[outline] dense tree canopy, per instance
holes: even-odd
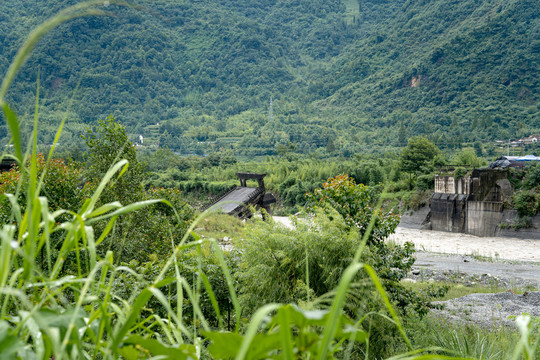
[[[22,115],[33,101],[38,68],[46,99],[40,112],[42,123],[41,143],[51,143],[57,125],[77,83],[81,82],[62,139],[63,146],[78,142],[86,124],[92,124],[111,113],[124,125],[131,140],[144,136],[144,145],[166,147],[183,154],[207,154],[226,148],[246,156],[271,155],[289,149],[301,153],[320,153],[350,157],[356,153],[405,146],[408,137],[424,135],[441,148],[458,148],[465,142],[518,138],[540,130],[539,91],[539,40],[535,32],[539,21],[536,1],[457,1],[350,1],[330,0],[273,2],[264,0],[234,1],[230,0],[174,1],[152,1],[150,11],[110,6],[105,9],[116,16],[77,19],[56,29],[41,42],[21,74],[9,100]],[[4,36],[0,37],[0,72],[5,72],[18,47],[34,26],[66,5],[66,1],[5,0],[0,7]],[[6,137],[6,127],[0,127],[0,137]]]

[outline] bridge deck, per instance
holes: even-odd
[[[212,207],[216,209],[220,209],[224,212],[228,214],[234,213],[244,206],[249,205],[255,205],[259,201],[259,197],[264,193],[264,189],[257,188],[243,187],[241,186],[234,189],[216,202]]]

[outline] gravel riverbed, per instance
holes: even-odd
[[[432,310],[431,315],[450,321],[465,321],[488,327],[513,324],[515,316],[526,313],[536,317],[540,316],[540,292],[534,290],[540,289],[540,239],[528,239],[485,237],[479,237],[465,234],[441,232],[402,227],[398,227],[395,234],[390,236],[389,241],[402,244],[408,241],[413,243],[417,251],[415,265],[405,281],[440,281],[460,283],[466,286],[484,285],[507,290],[506,292],[491,294],[473,294],[439,303],[444,307],[440,310]],[[277,221],[290,228],[290,220],[286,217],[273,217]],[[519,295],[513,292],[519,289]]]

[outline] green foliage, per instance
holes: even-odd
[[[434,188],[434,175],[432,174],[428,174],[426,175],[419,175],[416,180],[416,186],[418,190],[433,190]]]
[[[436,167],[440,167],[444,166],[448,164],[448,160],[444,153],[441,152],[437,154],[434,159],[434,166]]]
[[[502,229],[513,229],[517,231],[520,229],[528,229],[532,227],[532,218],[529,216],[519,216],[515,218],[510,222],[503,222],[498,225]]]
[[[154,172],[165,171],[172,168],[182,168],[183,164],[182,160],[172,151],[168,149],[164,149],[160,148],[148,155],[141,156],[142,162],[146,164],[148,170]]]
[[[433,142],[424,137],[414,137],[409,139],[407,147],[401,152],[400,159],[400,164],[401,170],[412,174],[425,173],[432,164],[434,159],[439,152],[439,150]]]
[[[143,263],[148,261],[151,256],[164,256],[170,253],[173,246],[181,241],[187,229],[189,223],[195,215],[194,211],[182,198],[179,190],[151,187],[146,191],[143,186],[147,176],[144,165],[138,160],[135,148],[128,138],[124,127],[117,123],[113,117],[109,116],[104,120],[100,120],[98,125],[88,129],[88,134],[84,136],[88,147],[88,159],[84,174],[88,181],[89,192],[94,190],[110,167],[121,159],[126,159],[129,163],[123,174],[106,185],[98,204],[117,201],[122,204],[157,199],[166,199],[170,204],[156,204],[125,216],[117,220],[114,227],[108,229],[108,223],[104,221],[95,225],[97,234],[105,234],[111,232],[107,239],[101,243],[98,250],[102,256],[109,250],[114,250],[116,262],[128,262],[133,259]],[[163,151],[159,154],[174,159],[169,152]]]
[[[188,296],[179,306],[182,313],[187,314],[182,320],[186,325],[193,326],[193,313],[200,310],[206,322],[212,327],[230,331],[237,326],[234,314],[234,306],[227,280],[223,271],[221,259],[212,243],[202,243],[187,247],[181,251],[181,262],[177,263],[177,268],[169,268],[166,277],[172,277],[179,276],[198,288],[197,300]],[[121,265],[128,267],[131,271],[119,275],[114,284],[113,291],[114,295],[123,298],[129,296],[132,288],[150,286],[167,262],[170,251],[160,256],[154,255],[150,256],[150,261],[142,262],[132,260]],[[158,314],[163,317],[167,317],[168,308],[157,299],[150,299],[144,310],[144,314]],[[238,268],[238,253],[234,251],[221,253],[229,272],[235,276]],[[182,295],[184,285],[174,282],[167,285],[163,290],[172,299]],[[238,288],[237,280],[234,276],[234,289]]]
[[[410,191],[405,189],[406,187],[404,183],[403,186],[402,191],[392,194],[388,194],[385,196],[389,199],[393,199],[397,200],[400,204],[402,210],[415,210],[427,205],[430,197],[433,191],[432,189],[427,190],[423,190],[417,189]]]
[[[65,210],[76,211],[83,203],[86,192],[79,187],[82,170],[75,164],[65,164],[63,160],[58,159],[54,159],[47,163],[47,161],[42,154],[37,154],[35,158],[37,177],[43,177],[43,182],[40,191],[40,195],[47,197],[48,203],[48,207],[50,211]],[[26,194],[22,190],[28,187],[31,160],[28,160],[25,165],[22,171],[19,167],[15,166],[9,171],[0,173],[0,193],[2,197],[0,201],[0,223],[5,224],[9,223],[14,210],[9,200],[6,195],[11,194],[16,196],[18,205],[23,213],[27,203]]]
[[[474,144],[474,147],[475,155],[480,158],[483,156],[483,151],[482,144],[480,142],[476,141]]]
[[[487,360],[506,359],[511,359],[515,345],[519,340],[519,334],[517,330],[509,327],[495,327],[486,328],[470,324],[449,324],[439,318],[430,318],[428,317],[420,321],[416,321],[410,324],[411,335],[419,345],[426,347],[429,346],[434,346],[448,349],[453,355],[465,358],[483,359]]]
[[[101,199],[106,202],[119,201],[124,204],[140,200],[144,197],[142,184],[145,178],[144,166],[137,159],[135,148],[128,138],[124,127],[117,123],[113,116],[109,116],[104,120],[99,120],[98,125],[88,128],[87,133],[84,138],[89,149],[88,162],[86,165],[86,175],[90,183],[97,184],[102,179],[104,174],[117,162],[121,159],[126,159],[129,164],[128,171],[111,184]]]
[[[281,359],[281,353],[285,352],[288,358],[316,358],[321,355],[321,351],[323,338],[320,329],[327,323],[330,312],[326,310],[304,310],[294,305],[283,305],[275,309],[276,314],[265,323],[264,333],[255,335],[252,340],[247,335],[243,336],[229,332],[209,332],[203,334],[213,342],[208,349],[214,359],[230,359],[236,357],[242,350],[246,349],[245,356],[249,359],[267,358],[272,359]],[[340,325],[337,333],[333,336],[332,344],[340,344],[347,340],[350,344],[367,342],[368,333],[360,328],[344,315],[340,315],[338,321]],[[340,346],[336,346],[323,358],[332,359],[337,359],[340,351]],[[245,341],[250,341],[249,347],[242,346]]]
[[[390,246],[383,241],[394,231],[399,221],[399,216],[392,213],[385,213],[379,209],[373,209],[373,190],[363,185],[357,185],[347,175],[330,178],[322,187],[317,189],[311,194],[306,194],[313,204],[324,209],[330,209],[340,214],[349,230],[354,229],[364,236],[366,231],[370,231],[367,238],[367,247],[364,261],[372,265],[377,271],[385,288],[396,305],[402,310],[410,306],[414,308],[418,314],[423,315],[427,314],[429,304],[425,298],[403,287],[400,283],[415,262],[412,255],[414,251],[412,244],[408,243],[404,246]],[[323,229],[326,225],[318,225]],[[331,211],[329,217],[333,217]]]
[[[381,242],[394,232],[399,222],[399,216],[392,213],[385,213],[378,209],[374,209],[375,193],[375,189],[362,184],[357,184],[346,175],[333,177],[323,184],[322,188],[315,189],[313,193],[306,194],[310,206],[329,206],[340,214],[349,228],[356,228],[361,234],[365,233],[372,218],[376,217],[374,227],[369,236],[369,241],[375,243]]]
[[[466,168],[462,167],[456,167],[454,170],[454,177],[457,179],[459,179],[465,176],[467,173],[468,172]]]
[[[271,222],[257,222],[247,227],[245,238],[237,244],[242,257],[240,279],[242,286],[241,301],[245,309],[250,313],[263,304],[271,302],[282,303],[308,302],[332,290],[338,283],[345,268],[349,265],[360,242],[358,231],[349,231],[337,213],[333,221],[320,211],[312,224],[299,221],[295,223],[296,229],[292,230]]]
[[[280,2],[252,0],[244,2],[209,0],[178,4],[167,1],[152,2],[152,12],[118,8],[113,4],[100,10],[113,11],[117,16],[78,19],[55,30],[47,41],[36,46],[36,56],[29,58],[17,85],[9,95],[9,100],[21,108],[32,103],[38,67],[41,72],[43,87],[51,99],[42,105],[39,143],[50,144],[64,109],[60,105],[70,98],[80,79],[80,86],[63,133],[61,147],[76,143],[86,124],[94,124],[100,116],[111,112],[126,125],[131,139],[144,135],[144,147],[151,148],[156,145],[184,154],[210,154],[225,148],[247,157],[281,154],[290,151],[350,157],[355,154],[403,147],[410,136],[426,136],[440,148],[457,149],[463,144],[481,143],[488,154],[492,147],[488,140],[518,138],[540,130],[538,102],[538,57],[534,27],[537,21],[535,4],[531,1],[497,0],[488,3],[469,0],[447,6],[445,1],[371,1],[363,5],[354,0],[319,0],[308,3],[289,0]],[[0,40],[0,71],[4,72],[28,30],[64,6],[63,1],[5,0],[0,12],[6,34]],[[0,127],[0,137],[7,141],[8,127]],[[29,133],[22,127],[22,143]],[[273,104],[271,116],[269,106],[270,98]]]
[[[531,191],[522,190],[514,195],[513,203],[514,207],[517,211],[520,217],[530,216],[534,216],[540,209],[540,197],[538,193]]]
[[[463,165],[471,167],[476,168],[486,165],[485,161],[477,156],[475,150],[469,148],[467,149],[463,149],[454,156],[451,162],[456,165]]]
[[[527,167],[525,176],[524,183],[527,189],[532,189],[536,187],[540,187],[540,164],[536,163],[531,165]]]
[[[333,289],[337,287],[361,244],[361,236],[356,227],[349,227],[338,212],[328,213],[319,208],[312,218],[295,221],[293,230],[271,222],[258,222],[248,225],[243,240],[237,243],[241,260],[238,274],[240,287],[240,302],[249,315],[263,304],[270,302],[275,303],[295,303],[309,307],[320,303],[324,306]],[[362,254],[361,261],[372,266],[376,270],[382,285],[394,305],[405,314],[409,309],[423,316],[430,308],[429,297],[405,288],[399,283],[406,275],[414,262],[412,243],[405,246],[389,246],[383,243],[379,243],[367,247]],[[354,285],[348,290],[345,305],[346,313],[353,317],[358,313],[383,312],[384,305],[374,291],[373,286],[366,272],[358,272],[354,278]],[[370,351],[381,356],[388,353],[389,346],[397,340],[398,335],[394,328],[385,320],[369,318],[370,330],[374,340],[370,344]]]

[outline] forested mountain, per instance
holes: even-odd
[[[539,95],[540,37],[539,6],[535,0],[387,0],[200,0],[139,1],[144,10],[112,6],[103,7],[114,16],[91,17],[74,20],[55,29],[39,45],[11,90],[10,101],[22,118],[32,109],[39,68],[43,98],[40,114],[43,131],[42,142],[49,144],[78,82],[80,83],[62,141],[66,145],[78,142],[87,125],[110,114],[127,127],[134,139],[140,134],[145,137],[145,145],[156,144],[183,153],[207,153],[222,148],[232,148],[241,155],[262,155],[291,151],[351,155],[357,152],[403,145],[409,136],[426,134],[441,147],[456,147],[465,142],[518,138],[540,129]],[[77,2],[68,0],[4,0],[0,5],[0,73],[5,72],[18,47],[32,28],[59,10]],[[6,137],[6,128],[1,127],[0,136]]]

